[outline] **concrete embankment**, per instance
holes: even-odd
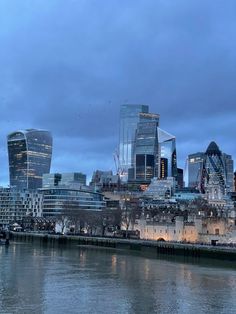
[[[90,245],[100,247],[105,247],[117,249],[122,249],[136,251],[147,254],[156,255],[162,254],[200,258],[202,257],[207,258],[213,258],[215,259],[236,261],[236,248],[203,245],[191,244],[184,244],[168,242],[162,242],[142,240],[111,238],[78,236],[68,235],[57,235],[37,233],[11,232],[11,240],[15,241],[34,242],[51,245]]]

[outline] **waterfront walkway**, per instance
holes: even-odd
[[[118,249],[122,249],[142,252],[142,253],[155,255],[162,254],[186,256],[190,256],[199,258],[202,257],[212,258],[224,260],[236,260],[236,248],[227,246],[214,246],[210,245],[194,244],[166,242],[146,240],[105,237],[95,237],[71,235],[58,235],[41,233],[11,232],[11,238],[13,241],[40,242],[47,244],[72,245],[90,245],[102,247],[108,247]]]

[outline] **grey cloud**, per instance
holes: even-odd
[[[87,1],[60,0],[10,1],[2,0],[0,4],[0,97],[2,133],[0,141],[1,150],[0,159],[3,168],[0,179],[5,183],[7,162],[5,137],[7,133],[17,128],[37,127],[51,130],[55,139],[54,160],[53,169],[66,168],[67,160],[72,168],[89,169],[113,164],[112,153],[118,142],[119,105],[125,102],[150,104],[150,111],[161,113],[161,127],[177,136],[179,163],[183,167],[186,156],[196,150],[204,150],[210,140],[214,138],[228,152],[236,156],[236,150],[233,145],[236,128],[234,121],[236,92],[235,85],[236,77],[235,70],[236,66],[234,33],[236,26],[236,3],[232,0],[226,2],[205,0],[191,1],[156,0],[142,1],[133,0],[121,1],[115,0]],[[63,158],[65,150],[68,154]]]

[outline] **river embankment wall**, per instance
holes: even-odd
[[[174,255],[198,258],[211,258],[215,259],[236,261],[236,248],[216,246],[192,244],[188,244],[156,241],[118,238],[99,237],[95,237],[71,235],[60,235],[37,233],[15,232],[11,232],[11,241],[32,242],[50,245],[68,246],[81,245],[85,245],[118,249],[135,251],[158,256],[159,254]]]

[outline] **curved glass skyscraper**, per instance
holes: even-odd
[[[8,135],[7,139],[8,143],[9,170],[10,182],[10,186],[13,186],[19,189],[34,189],[42,187],[42,175],[50,172],[51,159],[52,151],[52,137],[50,132],[42,130],[31,129],[27,129],[22,131],[23,130],[16,131]]]
[[[222,199],[223,197],[226,193],[226,186],[227,188],[226,179],[226,169],[223,155],[218,146],[215,142],[211,142],[206,151],[206,155],[204,167],[205,172],[204,177],[205,175],[205,191],[208,195],[208,199]]]
[[[230,192],[234,191],[234,176],[233,178],[234,163],[231,155],[226,154],[221,151],[216,143],[213,140],[209,145],[205,153],[201,152],[196,153],[188,156],[188,167],[189,183],[189,187],[193,187],[197,189],[202,193],[207,195],[207,200],[221,200]]]

